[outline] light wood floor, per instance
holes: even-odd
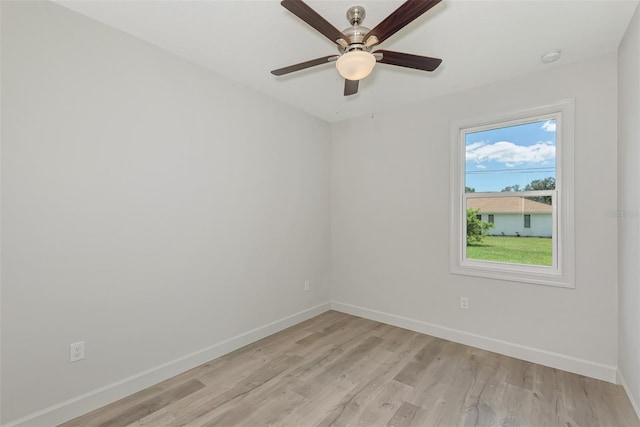
[[[639,422],[622,388],[615,385],[462,345],[333,311],[321,315],[69,422],[62,426],[264,426],[567,426],[640,426]]]

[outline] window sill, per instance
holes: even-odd
[[[467,261],[458,265],[454,265],[449,268],[451,274],[516,282],[573,289],[575,286],[572,280],[559,273],[555,273],[552,267],[537,266],[517,265],[505,263],[481,261],[481,262]]]

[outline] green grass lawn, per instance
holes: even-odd
[[[526,264],[552,266],[552,238],[546,238],[517,237],[495,236],[485,236],[481,243],[474,243],[467,246],[467,259]]]

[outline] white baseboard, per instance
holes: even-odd
[[[634,399],[634,395],[630,390],[622,374],[618,368],[617,373],[617,383],[623,386],[624,389],[639,419],[640,419],[640,406],[638,402]]]
[[[492,338],[400,316],[336,301],[332,301],[330,306],[334,310],[399,327],[478,348],[546,366],[610,382],[616,383],[616,377],[617,367],[611,366],[552,352]]]
[[[291,315],[210,346],[198,351],[100,388],[7,423],[2,427],[45,427],[54,426],[72,419],[153,385],[263,338],[330,310],[330,303],[326,302]]]

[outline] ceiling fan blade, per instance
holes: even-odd
[[[338,39],[349,40],[344,34],[327,21],[319,14],[301,0],[282,0],[281,5],[336,44]]]
[[[335,61],[338,57],[338,55],[331,55],[328,56],[311,60],[296,64],[271,71],[272,74],[279,76],[298,71],[315,66]]]
[[[382,42],[430,9],[439,3],[442,0],[408,0],[370,31],[367,35],[365,42],[372,36],[377,37],[377,42],[373,43],[370,40],[368,45],[374,45]]]
[[[377,62],[393,65],[427,71],[434,71],[441,63],[443,59],[427,57],[416,55],[385,50],[379,50],[373,53],[376,54],[382,54],[382,58]]]
[[[344,96],[348,96],[356,94],[358,92],[359,80],[351,80],[345,79]]]

